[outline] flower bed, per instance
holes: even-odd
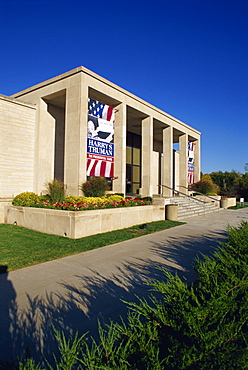
[[[133,199],[127,198],[120,201],[110,201],[89,203],[81,202],[60,202],[52,203],[47,199],[43,201],[36,201],[32,204],[29,205],[29,207],[53,209],[72,211],[81,211],[97,209],[119,208],[124,207],[142,206],[147,205],[151,205],[152,202],[148,200],[144,200],[137,198]]]
[[[65,197],[64,201],[56,202],[52,202],[50,197],[46,195],[38,195],[32,192],[23,192],[14,197],[12,204],[15,206],[19,206],[40,208],[53,209],[75,211],[80,211],[97,209],[101,209],[123,207],[150,205],[152,204],[152,197],[138,198],[130,198],[132,197],[125,198],[122,196],[117,194],[107,195],[100,197],[69,196]]]

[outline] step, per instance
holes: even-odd
[[[186,219],[190,217],[194,217],[207,214],[213,212],[219,211],[221,209],[213,203],[207,202],[200,202],[192,197],[188,198],[189,197],[172,197],[174,198],[166,198],[168,202],[168,199],[170,200],[170,204],[177,204],[178,206],[178,220],[182,220]]]
[[[210,212],[209,211],[207,212],[203,212],[191,213],[183,214],[178,216],[178,221],[182,221],[187,219],[187,218],[199,216],[204,216],[204,215],[218,211],[219,210],[215,210]],[[220,210],[222,210],[221,208]]]

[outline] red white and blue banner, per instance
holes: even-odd
[[[188,142],[188,182],[189,184],[193,184],[194,182],[194,145],[196,145],[192,142]]]
[[[98,176],[112,178],[114,177],[114,108],[95,100],[88,98],[88,124],[87,147],[87,176]]]

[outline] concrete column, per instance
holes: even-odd
[[[143,196],[153,196],[152,177],[152,168],[153,164],[152,163],[153,141],[153,118],[149,116],[142,121],[142,133],[141,156],[142,159],[141,162],[142,167],[141,168],[141,185],[140,194]]]
[[[114,168],[114,176],[117,177],[113,182],[113,191],[120,193],[125,193],[126,189],[126,136],[127,128],[126,130],[127,123],[126,104],[122,103],[115,108],[115,118],[114,149],[115,153]]]
[[[184,134],[179,137],[180,152],[179,165],[179,183],[180,187],[179,190],[183,192],[186,192],[186,189],[183,187],[187,187],[188,183],[188,134]]]
[[[86,179],[86,159],[87,137],[87,119],[88,87],[84,85],[81,79],[81,75],[77,75],[75,79],[72,79],[70,85],[66,90],[66,100],[65,133],[65,168],[64,173],[65,183],[67,186],[67,193],[70,195],[79,195],[79,184]]]
[[[33,187],[38,194],[45,191],[45,184],[53,180],[54,176],[54,155],[55,149],[54,145],[55,139],[55,120],[48,112],[48,108],[47,104],[43,99],[39,98],[36,103],[38,108],[37,110],[37,114],[39,122],[35,135],[36,135],[36,141],[38,144],[35,149],[35,159],[34,182],[35,186]]]
[[[78,170],[79,184],[81,184],[86,181],[87,177],[87,135],[88,129],[87,131],[88,123],[88,86],[84,81],[83,76],[81,76],[82,80],[80,86],[80,104],[81,108],[79,114],[80,126],[80,130],[79,153],[79,166]],[[79,195],[82,195],[81,191],[79,191]]]
[[[196,182],[200,181],[200,139],[199,139],[195,141],[194,142],[194,175],[194,182]]]
[[[173,187],[173,128],[170,126],[163,130],[163,147],[162,168],[162,184],[171,188]],[[163,196],[171,197],[173,193],[172,194],[172,190],[164,187],[162,187],[162,192]]]

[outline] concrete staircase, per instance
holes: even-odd
[[[191,217],[202,215],[213,212],[220,211],[220,209],[218,206],[211,202],[200,202],[195,199],[192,197],[176,196],[172,198],[164,198],[171,201],[170,202],[166,204],[177,204],[178,206],[178,221],[183,220],[188,218]]]

